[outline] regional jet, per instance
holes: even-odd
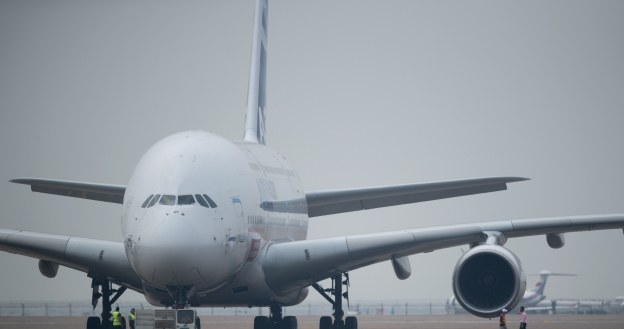
[[[233,142],[205,131],[186,131],[163,138],[147,150],[136,166],[126,186],[33,178],[17,178],[11,182],[29,185],[32,191],[120,204],[122,215],[122,236],[119,242],[7,229],[0,229],[0,250],[38,259],[40,273],[52,279],[61,265],[84,272],[91,280],[93,306],[102,301],[102,321],[88,321],[89,328],[108,327],[111,305],[128,289],[142,293],[151,305],[172,307],[231,306],[269,307],[268,316],[255,317],[254,329],[297,329],[297,317],[283,316],[282,308],[302,303],[311,288],[321,294],[334,308],[333,315],[320,317],[319,328],[357,328],[357,317],[344,315],[343,289],[350,271],[389,260],[398,279],[406,279],[411,275],[410,255],[467,244],[471,248],[460,257],[454,270],[452,286],[459,303],[472,314],[483,317],[493,317],[503,308],[513,308],[522,298],[526,284],[523,266],[514,253],[504,247],[506,239],[543,234],[551,248],[563,247],[565,232],[624,228],[624,214],[485,222],[313,239],[306,239],[309,220],[321,216],[505,190],[508,184],[525,180],[519,177],[493,177],[363,188],[306,192],[296,172],[282,155],[267,147],[265,138],[268,10],[267,0],[257,0],[253,29],[253,40],[244,135],[242,142]],[[323,288],[318,282],[332,278],[332,288]]]

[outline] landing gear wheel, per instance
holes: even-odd
[[[95,316],[90,316],[92,317],[88,317],[86,325],[86,329],[101,329],[101,322],[99,317]]]
[[[357,318],[354,316],[347,316],[345,320],[345,328],[348,329],[358,329],[358,325]]]
[[[254,319],[254,329],[269,329],[269,318],[266,316],[256,316]]]
[[[298,327],[297,318],[294,316],[285,316],[282,320],[281,325],[281,329],[298,329]]]
[[[321,317],[319,325],[319,329],[357,329],[358,326],[356,317],[352,316],[347,317],[345,322],[342,298],[346,299],[348,304],[349,298],[348,291],[343,294],[343,285],[349,288],[349,278],[348,273],[339,273],[331,278],[332,282],[332,288],[324,289],[317,283],[313,283],[311,286],[325,298],[328,302],[332,304],[334,312],[332,322],[332,317],[326,316]],[[345,278],[344,282],[342,279],[343,275]]]
[[[319,325],[319,329],[332,329],[332,318],[329,316],[322,316],[320,319]]]

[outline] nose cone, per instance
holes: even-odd
[[[170,213],[148,218],[133,249],[134,268],[142,279],[157,287],[164,288],[168,286],[195,286],[200,289],[220,284],[225,279],[224,274],[219,271],[218,260],[223,257],[221,243],[216,238],[218,229],[212,219],[202,218],[193,219],[189,216],[183,216],[179,213]]]

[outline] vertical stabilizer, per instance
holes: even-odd
[[[575,274],[557,273],[553,273],[549,271],[542,271],[539,273],[540,279],[536,284],[534,288],[531,291],[535,293],[540,295],[544,295],[544,292],[547,281],[549,276],[576,276]]]
[[[265,96],[266,92],[266,87],[267,35],[268,11],[268,5],[267,0],[257,0],[255,16],[252,49],[250,65],[250,70],[245,128],[244,141],[253,143],[265,144],[265,110],[266,100]]]

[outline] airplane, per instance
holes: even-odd
[[[617,296],[613,302],[611,308],[612,312],[620,314],[618,313],[620,313],[624,312],[624,296]]]
[[[209,306],[269,307],[269,315],[254,318],[254,329],[297,328],[297,317],[283,315],[282,308],[302,303],[312,287],[334,307],[334,315],[320,317],[319,328],[357,328],[357,317],[345,315],[343,301],[347,296],[342,287],[348,284],[350,271],[389,260],[398,279],[407,279],[412,271],[408,256],[467,244],[471,248],[460,257],[453,272],[453,290],[460,304],[472,314],[483,317],[494,317],[503,308],[512,308],[519,302],[526,287],[526,278],[521,261],[505,245],[508,239],[542,234],[551,248],[561,248],[565,244],[564,233],[624,228],[624,214],[492,221],[313,239],[307,239],[309,220],[315,217],[506,190],[508,184],[527,180],[521,177],[491,177],[421,183],[306,192],[296,172],[282,155],[265,146],[268,5],[266,0],[257,0],[243,141],[232,142],[215,134],[201,131],[186,131],[168,136],[154,144],[139,160],[127,185],[30,178],[12,179],[14,183],[28,185],[35,192],[120,204],[122,212],[122,241],[109,241],[0,228],[0,250],[38,259],[39,271],[46,277],[56,277],[60,265],[83,272],[92,280],[92,304],[102,303],[102,321],[87,320],[88,328],[109,327],[108,315],[114,302],[128,289],[141,293],[151,305],[177,308]],[[326,278],[333,281],[331,288],[324,288],[318,283]]]
[[[528,310],[534,310],[538,305],[538,304],[546,299],[546,295],[544,295],[544,292],[549,275],[550,276],[575,276],[575,274],[555,273],[545,270],[544,270],[539,273],[540,279],[536,283],[534,287],[525,291],[523,296],[518,305],[523,306]],[[461,307],[457,301],[456,296],[451,296],[447,301],[446,306],[448,312],[454,311],[455,312],[459,311]],[[551,309],[550,302],[548,302],[548,309]],[[543,309],[541,305],[539,309]]]
[[[576,276],[575,274],[557,273],[553,273],[549,271],[542,271],[539,273],[540,279],[536,284],[531,290],[527,290],[524,295],[521,303],[525,308],[537,306],[540,302],[546,299],[546,297],[544,294],[544,290],[549,276]]]

